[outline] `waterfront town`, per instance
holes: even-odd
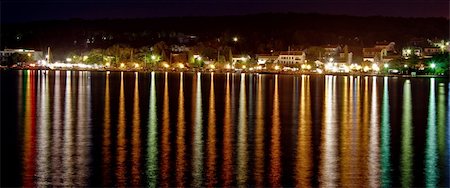
[[[378,41],[370,47],[362,48],[360,52],[352,51],[346,44],[326,44],[318,46],[301,47],[289,46],[283,51],[277,51],[270,49],[265,54],[237,54],[232,47],[217,46],[223,39],[217,38],[217,44],[208,46],[201,43],[191,46],[185,45],[198,37],[191,35],[180,35],[177,44],[168,44],[164,42],[159,42],[151,46],[146,46],[139,48],[134,48],[124,45],[114,45],[105,49],[94,49],[80,53],[69,53],[62,59],[53,58],[51,46],[44,51],[32,49],[5,49],[0,51],[2,68],[29,69],[89,70],[128,71],[203,71],[236,72],[295,73],[324,74],[331,73],[380,74],[405,75],[448,75],[449,67],[449,55],[450,47],[449,40],[413,39],[406,45],[400,47],[396,45],[395,41]],[[236,45],[241,42],[239,36],[234,36],[227,40]],[[95,38],[86,39],[86,43],[92,43],[96,40],[107,40],[107,37]]]

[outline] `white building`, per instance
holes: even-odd
[[[8,57],[15,53],[24,54],[32,58],[34,62],[40,60],[45,59],[44,55],[42,51],[29,50],[25,49],[5,49],[2,51],[0,51],[0,58],[1,62],[2,62],[6,61]]]
[[[305,63],[306,58],[306,54],[302,51],[282,51],[284,52],[280,52],[280,54],[274,63],[277,63],[282,64],[286,66],[303,63]]]

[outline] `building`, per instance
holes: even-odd
[[[403,58],[407,59],[414,55],[418,57],[422,57],[423,54],[421,53],[423,52],[422,48],[418,47],[406,47],[402,49],[402,54]]]
[[[333,45],[329,44],[327,45],[323,45],[322,47],[324,48],[325,52],[324,56],[327,58],[328,57],[333,57],[337,56],[342,49],[340,45]]]
[[[274,62],[275,63],[284,64],[282,65],[288,66],[303,63],[305,63],[306,57],[306,56],[305,52],[301,51],[282,51],[278,57]]]
[[[257,64],[260,65],[265,65],[267,63],[273,63],[277,60],[279,56],[275,55],[267,54],[256,54]]]
[[[249,61],[251,59],[250,56],[246,55],[242,55],[240,56],[233,56],[232,59],[232,63],[233,67],[236,63],[245,63]]]
[[[441,48],[437,47],[426,47],[424,48],[423,49],[423,54],[425,58],[431,58],[432,56],[432,55],[436,54],[441,53]]]
[[[45,57],[42,51],[29,50],[25,49],[5,49],[2,51],[0,51],[0,59],[2,64],[6,62],[8,57],[15,53],[23,54],[28,56],[32,58],[33,61],[36,61],[45,59]]]

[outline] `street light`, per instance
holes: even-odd
[[[237,37],[233,37],[233,41],[236,42],[238,42],[238,38]]]

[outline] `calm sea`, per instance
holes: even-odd
[[[69,71],[25,71],[0,71],[1,95],[1,186],[171,186],[191,187],[210,186],[292,186],[308,187],[355,186],[359,187],[410,186],[449,187],[450,120],[450,85],[448,79],[357,76],[325,76],[253,74],[95,72]]]

